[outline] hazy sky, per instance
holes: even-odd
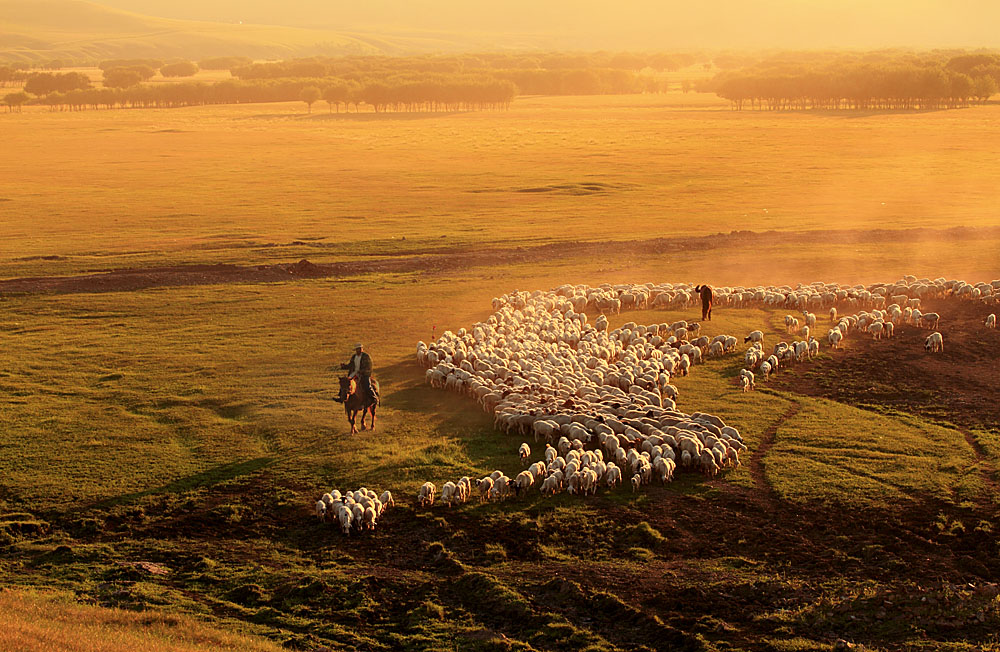
[[[687,0],[429,0],[155,0],[97,0],[102,4],[167,17],[323,27],[476,34],[544,36],[559,47],[637,49],[687,47],[793,47],[800,48],[909,46],[1000,46],[1000,0]]]

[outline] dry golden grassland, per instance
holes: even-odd
[[[24,264],[25,256],[65,256],[61,270],[188,261],[286,260],[302,252],[312,259],[453,245],[515,245],[579,239],[627,240],[735,231],[863,229],[994,225],[1000,174],[995,164],[1000,105],[931,113],[855,114],[733,112],[713,96],[674,94],[660,96],[520,98],[509,112],[427,116],[356,114],[305,113],[304,103],[50,114],[45,108],[1,116],[5,155],[0,162],[0,263],[4,277],[44,272],[51,264]],[[298,241],[312,243],[310,250],[273,248]]]
[[[234,652],[272,652],[284,649],[273,642],[211,628],[193,618],[169,614],[129,611],[78,604],[70,592],[0,591],[0,617],[5,625],[0,630],[0,649],[4,652],[25,652],[31,650],[78,650],[90,652],[126,652],[143,649],[165,652],[206,652],[223,650]]]

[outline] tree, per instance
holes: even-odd
[[[307,104],[308,112],[311,113],[311,105],[323,97],[319,88],[315,86],[305,86],[300,93],[300,99]]]
[[[28,76],[24,89],[28,93],[38,96],[42,96],[55,91],[66,92],[72,90],[90,87],[90,79],[82,73],[72,72],[63,74],[43,73],[34,73]]]
[[[243,66],[247,66],[253,63],[252,59],[248,57],[236,56],[223,56],[219,57],[214,57],[203,59],[197,63],[199,68],[205,70],[230,70],[236,67]]]
[[[337,105],[337,111],[339,114],[339,104],[343,102],[346,105],[349,95],[349,90],[347,84],[340,82],[329,86],[323,92],[323,99],[329,104],[331,113],[333,110],[333,106]]]
[[[18,92],[5,95],[3,99],[4,103],[8,108],[8,112],[16,112],[20,113],[22,105],[26,103],[30,99],[29,95],[24,92]]]
[[[140,84],[143,80],[142,74],[138,71],[132,68],[112,68],[104,72],[104,86],[111,88],[128,88]]]
[[[992,76],[986,75],[973,78],[973,95],[981,102],[985,104],[990,97],[998,92],[998,84]]]
[[[163,77],[189,77],[195,75],[199,69],[197,65],[189,61],[184,61],[165,65],[160,68],[160,72]]]

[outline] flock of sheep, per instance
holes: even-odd
[[[320,522],[328,521],[339,525],[344,535],[349,535],[352,530],[356,532],[375,529],[378,520],[387,508],[395,504],[391,492],[385,490],[380,496],[372,490],[363,487],[355,491],[349,491],[344,494],[335,489],[323,494],[315,504],[315,513]]]
[[[700,300],[692,284],[648,284],[640,285],[564,285],[550,291],[513,292],[493,300],[494,312],[487,320],[456,332],[446,331],[433,344],[418,343],[416,354],[430,385],[469,396],[494,417],[497,429],[545,443],[541,459],[532,461],[531,445],[522,442],[518,452],[524,468],[512,478],[498,470],[478,480],[467,476],[443,484],[423,483],[416,498],[419,506],[431,506],[436,501],[452,505],[473,500],[502,501],[535,489],[546,496],[562,492],[585,496],[628,482],[634,492],[655,480],[669,483],[679,467],[714,476],[724,469],[738,467],[746,447],[739,432],[717,416],[700,412],[687,413],[677,409],[678,389],[669,381],[677,375],[688,375],[703,359],[735,353],[740,339],[732,335],[702,336],[699,324],[684,321],[644,325],[631,322],[610,330],[607,315],[629,309],[694,307]],[[786,332],[802,339],[780,343],[765,355],[762,331],[754,331],[742,339],[750,345],[737,381],[744,392],[754,389],[757,375],[765,379],[787,363],[812,359],[820,349],[816,311],[828,311],[831,326],[824,337],[827,347],[838,350],[849,333],[867,334],[876,339],[891,338],[901,323],[937,329],[940,315],[921,311],[921,300],[950,297],[995,305],[1000,297],[1000,281],[978,284],[908,276],[896,283],[848,286],[820,283],[796,286],[715,288],[715,306],[781,308],[794,312],[785,316]],[[317,503],[317,514],[333,511],[343,530],[371,528],[387,502],[361,489],[352,496],[353,504],[331,492]],[[943,336],[935,330],[924,343],[928,351],[943,351]],[[996,315],[988,315],[985,326],[995,328]],[[587,312],[600,314],[591,324]],[[853,312],[840,317],[837,308]]]

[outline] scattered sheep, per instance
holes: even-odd
[[[929,352],[936,352],[943,353],[944,349],[943,338],[942,334],[938,332],[934,332],[926,338],[924,345],[925,350]]]

